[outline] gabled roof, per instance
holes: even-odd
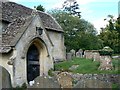
[[[0,5],[0,8],[2,8],[2,18],[0,18],[3,21],[11,22],[10,23],[6,29],[6,31],[5,29],[2,33],[2,37],[0,37],[0,40],[2,40],[2,43],[0,45],[0,53],[8,53],[12,48],[10,47],[14,46],[15,46],[15,45],[19,40],[23,33],[25,32],[27,28],[30,24],[34,18],[33,12],[34,12],[33,10],[24,6],[17,4],[13,2],[9,2],[3,3],[3,1]],[[63,32],[62,28],[59,25],[50,15],[43,12],[37,11],[37,13],[36,11],[37,15],[39,15],[43,24],[43,26],[47,29],[55,31]]]
[[[0,53],[5,53],[9,52],[12,48],[11,47],[16,45],[16,44],[19,40],[22,35],[26,30],[32,21],[33,20],[33,16],[29,16],[31,17],[24,18],[20,18],[16,19],[11,23],[9,24],[5,31],[6,32],[2,32],[2,36],[1,39],[2,41],[0,49]]]
[[[7,45],[11,46],[15,46],[16,43],[24,32],[25,32],[27,28],[30,24],[32,21],[33,17],[31,16],[32,17],[24,18],[19,18],[15,20],[11,23],[9,24],[5,31],[4,33],[3,31],[2,38],[2,46],[6,45],[9,46]]]
[[[22,5],[12,2],[2,2],[0,6],[1,9],[2,7],[2,18],[0,18],[2,20],[10,22],[14,21],[16,18],[20,17],[24,17],[25,18],[31,15],[31,14],[33,10],[34,9],[31,9]],[[46,13],[39,11],[38,12],[42,20],[43,24],[45,28],[57,31],[59,31],[63,32],[62,28],[61,27],[55,20],[52,16]]]

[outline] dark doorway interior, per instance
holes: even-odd
[[[33,44],[33,46],[32,44],[28,50],[27,55],[27,79],[28,83],[33,80],[38,76],[39,76],[40,72],[39,58],[39,52],[36,46]]]

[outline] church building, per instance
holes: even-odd
[[[36,78],[37,76],[48,75],[48,71],[53,68],[54,68],[54,63],[60,61],[65,60],[66,56],[65,57],[66,53],[65,51],[63,30],[61,27],[52,16],[44,12],[38,11],[13,2],[0,2],[0,33],[1,31],[0,40],[0,66],[4,67],[10,74],[13,87],[18,86],[19,86],[23,84],[24,83],[28,83]]]

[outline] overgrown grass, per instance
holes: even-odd
[[[112,90],[120,90],[120,89],[118,84],[112,84]]]
[[[120,59],[113,59],[112,61],[114,69],[116,69],[114,71],[119,73],[120,75]]]
[[[120,69],[119,67],[120,63],[119,64],[118,60],[113,60],[113,64],[115,68],[115,70],[102,70],[104,71],[98,70],[98,68],[100,64],[100,63],[96,61],[92,61],[91,59],[79,58],[75,58],[72,60],[66,61],[59,63],[55,64],[55,70],[58,71],[69,71],[75,73],[90,74],[118,74],[118,70],[120,74],[119,68]],[[68,69],[73,65],[79,65],[76,69],[72,70]]]

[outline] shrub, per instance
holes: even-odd
[[[104,47],[103,49],[99,50],[100,55],[110,55],[110,57],[113,53],[113,50],[108,46]]]

